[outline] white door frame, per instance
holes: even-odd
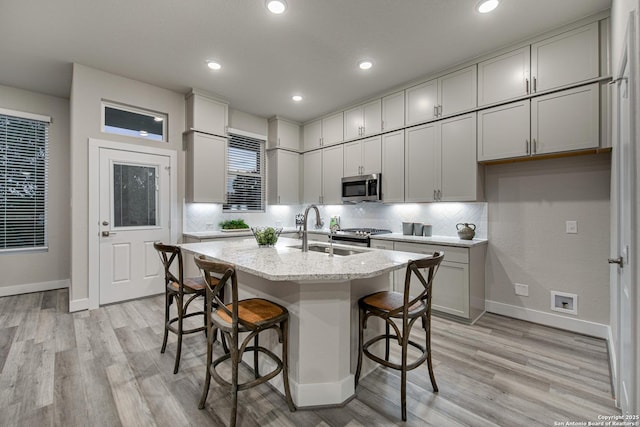
[[[99,237],[100,229],[99,196],[99,170],[100,150],[104,148],[125,151],[166,156],[170,157],[170,230],[171,242],[177,242],[178,238],[177,207],[177,151],[172,149],[160,148],[89,138],[89,158],[88,169],[89,173],[88,192],[89,199],[88,210],[88,248],[89,252],[88,293],[88,309],[99,309],[100,279],[99,265],[100,247],[100,241]]]
[[[636,414],[640,406],[640,381],[639,376],[640,364],[636,359],[635,366],[626,367],[634,372],[630,384],[632,399],[627,405],[624,404],[622,383],[625,373],[621,364],[622,350],[622,329],[632,327],[636,334],[640,329],[640,316],[636,313],[640,307],[640,291],[638,283],[638,275],[640,258],[637,253],[640,244],[636,227],[640,222],[640,212],[634,204],[640,196],[638,192],[640,185],[637,174],[633,174],[634,164],[637,168],[640,151],[638,144],[640,125],[634,122],[638,109],[640,92],[637,87],[640,82],[640,70],[638,66],[637,39],[638,33],[635,10],[628,15],[621,61],[616,72],[615,83],[624,79],[623,72],[626,64],[629,72],[630,124],[630,142],[636,158],[630,159],[632,163],[630,181],[631,191],[636,198],[631,205],[630,253],[625,257],[620,248],[620,235],[619,213],[622,207],[620,184],[620,146],[619,109],[615,108],[616,116],[614,121],[615,131],[614,150],[619,151],[613,155],[612,182],[612,210],[611,214],[612,228],[612,258],[622,257],[626,269],[632,269],[628,272],[632,281],[631,314],[631,318],[623,318],[621,309],[622,301],[622,293],[618,272],[612,274],[611,295],[612,320],[615,324],[616,332],[615,341],[611,347],[613,351],[612,372],[617,405],[627,414]],[[640,340],[634,334],[635,342],[633,346],[637,357],[639,353]],[[619,105],[619,87],[616,87],[616,104]]]

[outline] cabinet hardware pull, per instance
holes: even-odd
[[[278,195],[278,204],[280,204],[281,197],[282,196]]]
[[[277,146],[280,146],[281,145],[281,141],[280,137],[278,137],[277,142]]]
[[[437,117],[438,114],[437,105],[434,105],[434,117]]]
[[[535,138],[531,141],[533,142],[532,154],[536,154],[537,152],[537,142]]]
[[[384,130],[384,120],[381,120],[381,130]]]
[[[525,146],[526,154],[529,155],[529,141],[527,140],[525,140]]]
[[[320,137],[319,142],[320,142],[320,146],[323,146],[323,137]]]
[[[439,188],[438,193],[438,200],[441,201],[442,199],[442,192]]]
[[[533,77],[533,92],[537,92],[537,78],[535,77]]]
[[[525,88],[526,94],[529,94],[529,80],[527,77],[525,80]]]
[[[439,117],[442,117],[443,113],[442,112],[442,105],[439,105],[438,108],[439,113]]]
[[[435,202],[437,199],[437,193],[435,189],[433,191],[433,198]]]

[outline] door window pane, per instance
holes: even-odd
[[[157,216],[157,172],[155,166],[145,166],[114,163],[114,186],[113,203],[114,209],[113,222],[116,227],[126,227],[157,226]]]

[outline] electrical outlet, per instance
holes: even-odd
[[[515,291],[516,295],[525,296],[529,296],[528,287],[528,285],[524,284],[515,283]]]
[[[567,221],[566,222],[566,233],[569,234],[578,234],[577,221],[573,220],[569,220]]]

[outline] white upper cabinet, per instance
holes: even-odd
[[[343,145],[338,145],[322,149],[322,192],[321,203],[326,204],[342,204],[341,191],[341,182],[343,175]]]
[[[405,151],[404,147],[405,143],[405,130],[400,130],[382,135],[382,199],[384,203],[404,202],[405,176],[404,177],[405,165]]]
[[[344,176],[352,176],[376,173],[380,173],[382,168],[381,149],[381,137],[378,136],[370,138],[345,144],[344,147]]]
[[[186,129],[222,136],[226,136],[228,127],[228,105],[198,92],[192,91],[186,95]]]
[[[268,123],[268,148],[282,148],[296,151],[300,150],[300,127],[298,124],[278,118],[271,118]]]
[[[473,109],[477,106],[477,71],[476,64],[466,68],[443,76],[437,79],[429,81],[406,90],[405,98],[406,108],[406,125],[416,124],[452,115]]]
[[[537,97],[531,100],[531,126],[532,154],[543,154],[593,148],[599,147],[599,83],[589,85]]]
[[[599,40],[598,21],[557,35],[528,46],[501,55],[478,64],[478,105],[482,106],[515,99],[519,97],[538,93],[590,80],[599,76]]]
[[[478,64],[478,105],[482,106],[513,99],[527,95],[530,89],[530,45],[507,53]]]
[[[590,24],[558,35],[531,45],[531,62],[532,92],[540,92],[559,87],[588,80],[599,76],[599,50],[598,21]]]
[[[344,140],[350,140],[377,134],[381,133],[381,100],[377,99],[366,104],[358,106],[344,112]]]
[[[588,85],[549,94],[485,110],[478,112],[478,161],[484,161],[531,156],[595,148],[599,147],[599,83]]]
[[[405,159],[404,163],[405,169],[405,202],[428,202],[436,200],[435,196],[436,180],[436,166],[439,170],[440,162],[436,158],[436,150],[435,146],[440,137],[437,134],[438,126],[434,123],[406,129],[405,139]]]
[[[523,157],[529,155],[530,139],[530,101],[526,99],[518,102],[514,102],[478,112],[478,138],[477,161],[483,161],[495,159]]]
[[[322,120],[315,120],[304,125],[303,130],[303,135],[304,139],[303,144],[305,152],[306,151],[321,147],[322,141]]]
[[[432,80],[405,90],[406,111],[406,125],[411,125],[435,119],[437,116],[438,95],[437,80]]]
[[[322,150],[315,150],[317,151],[308,152],[303,154],[303,199],[304,203],[321,203],[322,199]]]
[[[299,172],[300,162],[300,155],[295,152],[279,149],[271,150],[267,153],[268,169],[268,202],[271,204],[297,204],[300,202],[299,195],[299,186],[300,176]]]
[[[341,112],[328,116],[322,119],[322,136],[321,140],[323,146],[331,145],[343,142],[344,138],[343,133],[343,114],[344,113]]]
[[[189,202],[222,203],[226,202],[226,185],[227,139],[222,137],[196,132],[191,132],[186,135],[187,148],[186,153],[186,191],[185,198]]]
[[[385,132],[405,127],[405,91],[401,91],[382,98],[381,112],[382,116],[381,131]]]

